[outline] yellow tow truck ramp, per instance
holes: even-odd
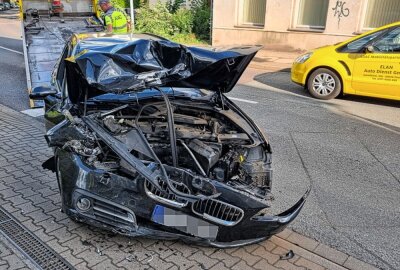
[[[53,69],[59,58],[68,40],[73,33],[79,33],[104,31],[104,29],[99,19],[99,11],[97,7],[97,0],[19,0],[22,35],[27,86],[28,94],[37,86],[50,86],[56,83],[56,78],[52,75]],[[43,107],[44,103],[40,100],[30,100],[30,108]]]

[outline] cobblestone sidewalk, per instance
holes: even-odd
[[[41,164],[52,155],[43,138],[43,124],[32,118],[0,105],[0,205],[17,220],[78,269],[219,269],[344,269],[374,269],[373,267],[287,229],[281,234],[261,243],[241,248],[221,249],[192,246],[176,241],[161,241],[138,238],[130,238],[114,234],[71,221],[67,216],[59,211],[60,203],[55,175],[42,169]],[[28,267],[10,248],[0,242],[0,269],[20,269]],[[280,258],[293,249],[295,256],[287,261]],[[12,266],[9,261],[15,262]]]

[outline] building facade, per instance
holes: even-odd
[[[256,44],[260,44],[270,48],[290,50],[306,50],[329,44],[333,44],[347,39],[353,36],[377,27],[400,20],[400,0],[349,0],[345,1],[331,0],[214,0],[213,9],[213,23],[212,40],[214,46]]]

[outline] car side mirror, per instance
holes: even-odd
[[[29,96],[31,100],[32,99],[34,100],[38,99],[42,99],[48,96],[56,96],[58,92],[57,91],[56,89],[50,87],[42,86],[38,86],[33,89]]]

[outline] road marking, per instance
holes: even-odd
[[[13,52],[18,54],[23,55],[23,53],[22,52],[11,49],[1,46],[0,45],[0,49],[2,49]]]
[[[231,97],[227,97],[232,100],[239,101],[252,104],[258,104],[258,102],[244,99]]]
[[[38,108],[34,109],[28,109],[20,112],[26,114],[32,117],[36,117],[43,116],[44,114],[44,108]]]

